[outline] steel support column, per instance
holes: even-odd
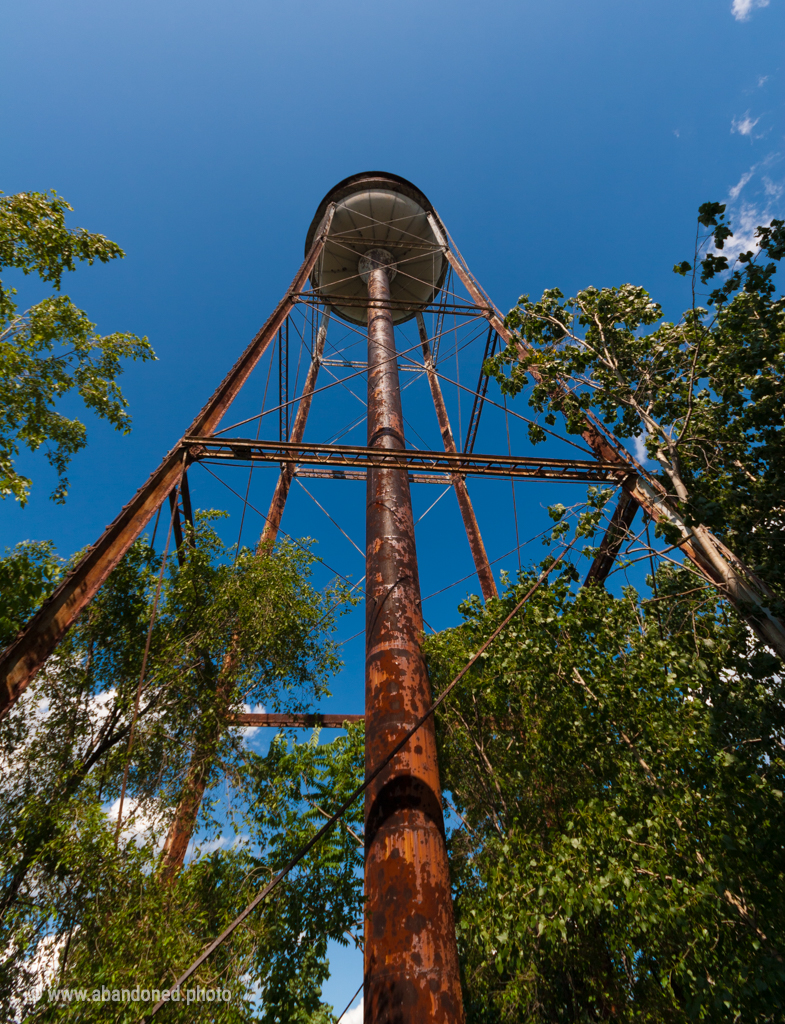
[[[459,474],[454,474],[451,479],[453,484],[484,599],[486,602],[492,598],[498,597],[497,589],[464,477]],[[458,453],[450,425],[446,407],[438,378],[434,371],[433,361],[424,320],[421,313],[417,313],[416,317],[422,345],[423,355],[435,409],[442,437],[445,452]]]
[[[299,443],[303,437],[323,355],[329,318],[329,309],[325,308],[318,331],[311,364],[304,385],[302,395],[295,418],[289,441]],[[273,496],[266,521],[257,550],[261,550],[263,545],[275,542],[293,477],[296,463],[288,462],[283,465]]]
[[[622,490],[617,505],[605,534],[585,580],[584,585],[592,583],[603,585],[610,572],[629,531],[632,522],[639,507],[634,498]]]
[[[169,499],[178,563],[182,569],[186,558],[185,544],[192,546],[194,542],[193,534],[188,533],[189,528],[193,531],[194,523],[187,472],[184,472],[182,477],[178,503],[175,490],[169,492]]]
[[[375,1024],[461,1024],[463,1014],[433,719],[428,720],[367,790],[365,808],[365,945],[364,1016]],[[431,704],[430,686],[419,643],[422,626],[420,594],[408,474],[405,469],[368,469],[366,559],[366,774],[375,770],[394,745]],[[403,449],[405,445],[393,324],[389,308],[389,280],[386,268],[377,265],[369,274],[368,353],[368,447]]]

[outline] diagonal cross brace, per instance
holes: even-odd
[[[322,363],[330,309],[326,307],[319,327],[311,364],[304,385],[302,394],[289,439],[293,443],[302,442],[320,367]],[[274,543],[277,536],[295,469],[295,463],[288,462],[283,464],[260,541],[258,551],[265,545]]]

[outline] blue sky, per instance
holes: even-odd
[[[413,180],[435,204],[473,270],[503,312],[521,295],[557,285],[567,294],[587,285],[643,284],[674,318],[688,302],[686,282],[670,272],[674,263],[691,256],[695,211],[703,200],[725,200],[743,237],[762,219],[783,215],[785,176],[785,6],[781,0],[600,0],[404,2],[223,0],[134,0],[27,0],[4,10],[0,65],[3,94],[2,191],[57,189],[76,208],[71,222],[103,233],[125,247],[125,261],[72,274],[63,287],[105,332],[127,329],[149,337],[160,361],[129,368],[122,380],[135,422],[130,438],[90,422],[90,446],[73,462],[69,503],[59,508],[46,499],[54,481],[39,458],[22,460],[36,485],[28,508],[0,505],[0,548],[26,538],[53,538],[64,555],[94,540],[179,436],[285,290],[300,262],[305,234],[319,200],[335,182],[359,170],[387,169]],[[472,571],[453,496],[448,493],[420,524],[418,538],[424,594]],[[308,497],[296,488],[283,528],[296,536],[313,535],[326,562],[359,579],[362,560]],[[492,558],[516,545],[509,485],[488,484],[471,489]],[[546,504],[579,500],[581,491],[522,484],[516,498],[520,541],[547,525]],[[311,492],[362,547],[363,486],[319,483]],[[362,711],[362,639],[346,644],[347,664],[327,708]],[[313,439],[322,439],[358,401],[337,387],[320,411],[314,404]],[[438,629],[456,621],[456,603],[476,588],[471,579],[425,604],[425,615]],[[226,538],[233,537],[240,507],[220,485],[192,474],[195,503],[226,508],[234,514]],[[339,1009],[359,982],[359,961],[343,955],[325,994]],[[507,440],[501,416],[485,418],[476,451],[505,451]],[[409,416],[413,427],[436,446],[432,411],[417,399]],[[254,478],[252,500],[265,510],[273,478]],[[457,371],[470,381],[480,357],[467,350]],[[27,279],[19,293],[29,303],[45,292]],[[417,516],[441,491],[414,494]],[[446,394],[454,422],[460,416],[456,388]],[[360,611],[345,622],[346,638],[362,626]],[[525,435],[514,420],[510,443],[519,451]],[[524,549],[524,560],[543,557],[536,543]],[[496,564],[514,570],[517,555]]]

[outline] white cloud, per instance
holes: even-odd
[[[634,446],[634,454],[639,463],[643,465],[650,461],[645,447],[646,433],[633,438]]]
[[[743,189],[753,176],[756,167],[752,167],[749,171],[744,173],[737,184],[730,189],[729,195],[732,200],[736,200]]]
[[[150,800],[145,802],[145,810],[141,810],[142,804],[126,797],[123,804],[123,821],[121,829],[121,836],[127,841],[133,839],[140,845],[145,841],[146,836],[160,824],[160,820],[155,816],[153,804]],[[117,818],[120,805],[120,798],[118,797],[106,812],[109,822],[116,826]],[[164,836],[160,835],[156,843],[156,847],[162,847],[164,840]]]
[[[361,998],[356,1006],[346,1012],[342,1019],[341,1024],[363,1024],[363,1002]]]
[[[192,847],[202,855],[205,855],[228,846],[229,844],[229,837],[225,836],[220,836],[210,840],[196,843],[194,844],[192,840]]]
[[[40,939],[32,957],[20,964],[15,978],[16,986],[11,1001],[11,1021],[15,1023],[30,1019],[31,1006],[40,999],[46,989],[56,984],[60,955],[67,939],[67,933],[47,935]],[[5,949],[4,956],[12,957],[16,950],[13,941]]]
[[[743,202],[738,210],[734,211],[730,218],[734,237],[726,239],[722,254],[726,256],[730,263],[742,252],[752,251],[756,252],[758,248],[758,243],[755,233],[757,226],[768,221],[769,215],[768,210],[763,210],[754,204]]]
[[[765,194],[775,200],[780,198],[783,193],[783,184],[773,182],[769,177],[765,176],[763,179]]]
[[[762,87],[765,83],[767,81],[768,81],[769,76],[765,75],[763,76],[759,76],[758,81],[757,83],[758,87]]]
[[[736,132],[744,136],[750,135],[760,119],[752,119],[747,111],[741,120],[733,119],[732,124],[731,133]]]
[[[748,20],[753,9],[767,7],[769,4],[769,0],[733,0],[731,11],[732,14],[737,21],[744,21]]]
[[[239,734],[247,740],[255,738],[257,734],[261,732],[261,727],[253,726],[247,726],[239,729]],[[245,713],[263,714],[266,713],[266,707],[260,704],[253,707],[244,702],[243,709]]]

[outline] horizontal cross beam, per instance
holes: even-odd
[[[385,301],[384,306],[396,311],[425,312],[431,310],[436,312],[460,315],[488,317],[492,312],[489,306],[467,303],[416,302],[408,300],[390,299]],[[370,299],[355,295],[342,295],[330,293],[328,297],[312,292],[292,294],[292,301],[296,303],[322,303],[328,301],[333,308],[341,307],[369,308]]]
[[[364,715],[360,714],[286,713],[245,713],[234,715],[230,722],[231,725],[266,727],[292,727],[296,728],[315,727],[342,729],[348,723],[355,723],[364,721]]]
[[[598,461],[488,455],[428,451],[411,449],[399,450],[339,445],[280,442],[232,438],[189,436],[182,441],[190,459],[218,462],[284,462],[325,467],[374,468],[396,468],[446,474],[448,478],[455,474],[507,478],[523,478],[616,483],[625,475],[617,464]]]
[[[293,474],[295,478],[314,479],[349,480],[366,482],[367,478],[367,470],[327,469],[310,467],[306,468],[298,467]],[[450,483],[444,475],[433,475],[418,473],[409,473],[409,482],[415,484],[428,484],[444,486]]]
[[[368,363],[362,361],[334,358],[326,358],[321,360],[320,366],[365,371],[368,369]],[[417,372],[422,373],[426,371],[426,367],[417,363],[402,365],[399,361],[398,366],[399,372]]]

